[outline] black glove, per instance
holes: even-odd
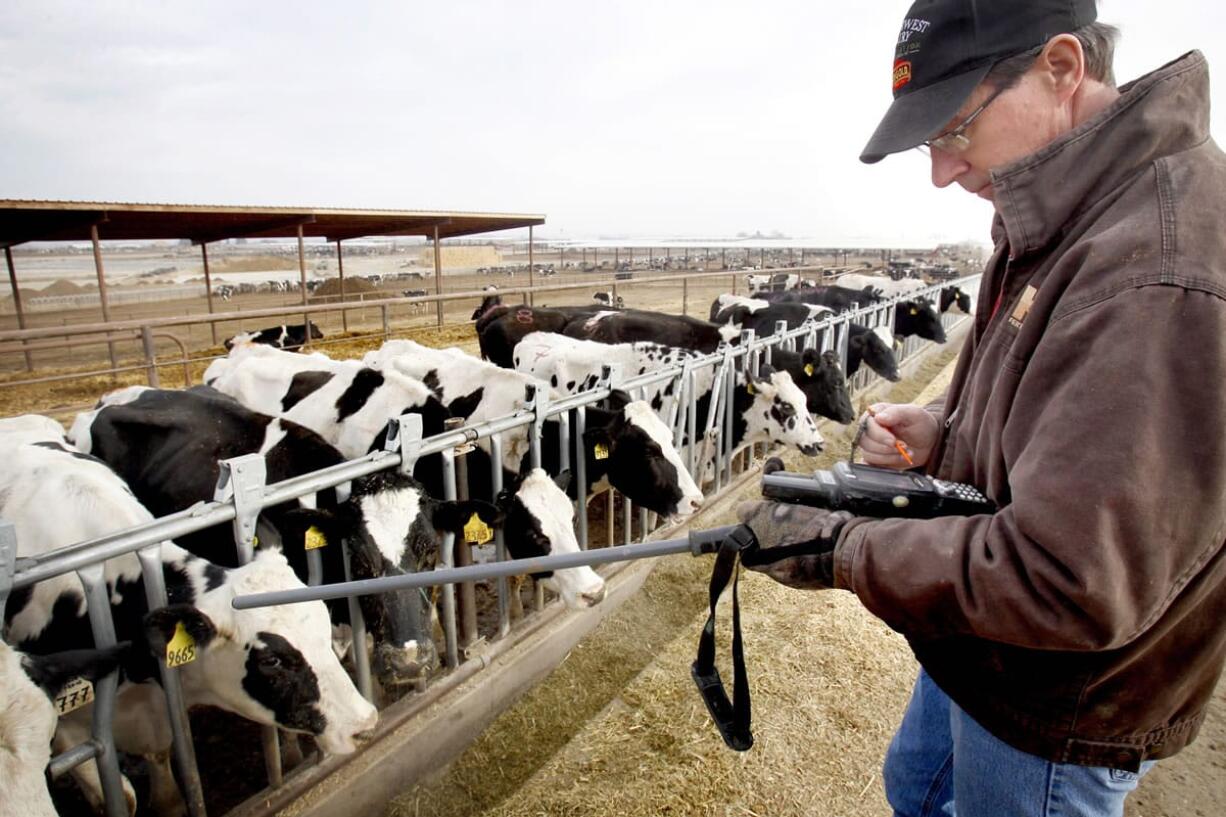
[[[854,516],[846,511],[834,511],[781,502],[753,501],[740,504],[737,509],[738,519],[753,530],[758,542],[758,550],[742,553],[742,563],[749,569],[764,573],[782,584],[799,589],[822,589],[834,587],[834,550],[843,526]],[[783,547],[784,552],[770,552]]]

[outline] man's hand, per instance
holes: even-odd
[[[742,563],[749,569],[764,573],[782,584],[801,589],[821,589],[834,587],[833,552],[843,525],[853,517],[850,513],[779,502],[754,501],[739,504],[737,511],[740,521],[752,529],[759,544],[759,552],[743,554]],[[770,561],[770,549],[808,543],[805,554]]]
[[[911,404],[892,404],[880,403],[872,406],[876,416],[867,418],[867,425],[859,443],[865,464],[874,466],[900,469],[912,467],[904,459],[895,446],[896,439],[903,442],[910,451],[915,466],[924,466],[931,456],[939,435],[939,424],[933,414],[918,406]]]

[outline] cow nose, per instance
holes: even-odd
[[[597,590],[586,592],[580,595],[581,602],[587,607],[591,607],[601,603],[604,600],[606,591],[603,584]]]
[[[812,457],[817,455],[822,449],[821,444],[808,444],[800,447],[800,450],[804,455]]]

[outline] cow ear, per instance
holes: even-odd
[[[193,605],[183,604],[176,604],[154,610],[146,615],[143,622],[144,632],[149,652],[156,661],[165,661],[167,657],[167,647],[177,638],[179,644],[185,643],[184,636],[194,645],[196,654],[207,647],[219,633],[211,618]]]
[[[293,548],[314,549],[342,539],[346,527],[341,519],[333,511],[305,508],[297,508],[285,513],[279,526],[282,533],[283,547]]]
[[[767,363],[762,363],[759,367],[759,379],[768,381],[775,372],[774,367]]]
[[[124,642],[107,648],[70,650],[46,655],[25,654],[22,659],[22,666],[28,677],[53,699],[71,679],[82,678],[95,681],[113,671],[125,658],[131,649],[131,642]]]
[[[606,402],[609,410],[618,414],[622,412],[627,404],[632,402],[631,396],[623,390],[619,389],[613,389]]]
[[[466,500],[464,501],[446,501],[437,503],[432,514],[432,524],[435,529],[442,532],[462,533],[464,526],[469,523],[474,514],[488,527],[499,527],[505,518],[503,512],[493,504],[478,500]]]
[[[567,469],[562,471],[552,478],[555,484],[564,494],[568,490],[571,480],[571,471]]]

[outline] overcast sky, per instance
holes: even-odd
[[[440,2],[153,2],[4,0],[0,16],[0,197],[224,204],[374,207],[544,213],[546,236],[731,236],[740,231],[773,231],[825,241],[866,240],[903,244],[986,238],[991,207],[961,191],[932,189],[926,159],[914,152],[865,167],[856,158],[889,102],[893,47],[908,1],[780,2]],[[1220,140],[1226,125],[1226,12],[1217,1],[1102,0],[1099,19],[1122,27],[1116,75],[1125,82],[1197,47],[1206,53],[1216,78],[1214,128]]]

